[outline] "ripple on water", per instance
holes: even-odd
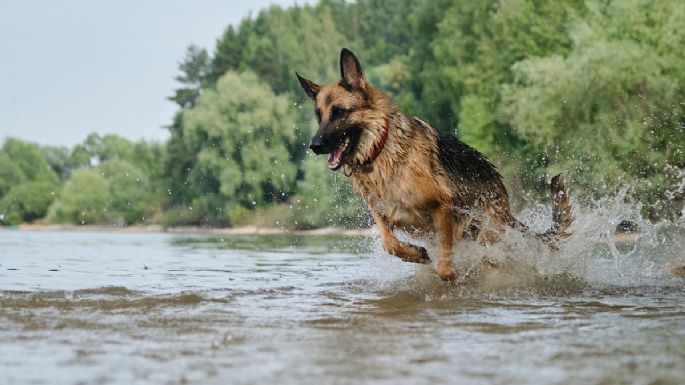
[[[685,376],[685,280],[670,277],[664,267],[684,259],[685,237],[681,223],[654,225],[641,222],[642,235],[634,244],[622,244],[607,232],[620,219],[636,214],[620,202],[588,209],[578,205],[575,234],[554,254],[511,232],[504,243],[488,247],[462,240],[453,255],[462,275],[455,283],[444,283],[437,278],[433,266],[405,265],[382,251],[378,238],[230,237],[117,234],[29,233],[0,231],[0,237],[11,237],[0,256],[0,382],[16,384],[131,383],[342,383],[467,383],[471,384],[676,383]],[[545,229],[548,213],[535,207],[523,213],[524,222]],[[483,255],[497,263],[496,270],[482,266]],[[412,239],[435,255],[435,245]]]

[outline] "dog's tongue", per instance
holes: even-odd
[[[328,164],[330,167],[334,167],[338,166],[341,160],[344,150],[344,146],[341,146],[337,148],[329,155],[328,160]]]

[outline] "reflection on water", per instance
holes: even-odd
[[[681,234],[678,226],[647,231],[636,244],[618,245],[597,239],[567,246],[561,254],[551,256],[524,243],[500,249],[496,246],[485,250],[464,241],[455,257],[463,273],[456,285],[440,282],[431,267],[402,263],[380,251],[377,239],[358,237],[256,236],[217,237],[204,235],[0,231],[0,384],[129,384],[134,383],[273,384],[377,384],[547,384],[680,383],[685,376],[685,281],[665,275],[663,266],[679,259]],[[477,263],[484,251],[501,265],[497,270],[482,270]]]

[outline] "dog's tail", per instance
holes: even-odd
[[[560,173],[551,179],[550,188],[552,203],[552,209],[553,223],[550,229],[542,233],[535,233],[523,223],[514,218],[513,227],[525,233],[538,238],[545,243],[552,249],[558,249],[558,241],[562,238],[567,237],[572,234],[568,231],[574,220],[570,198]]]
[[[552,208],[553,222],[552,227],[544,234],[549,234],[558,237],[566,237],[570,235],[568,228],[572,225],[574,218],[572,211],[572,207],[569,195],[560,173],[551,179],[550,190],[552,201]]]
[[[568,230],[574,221],[574,217],[572,211],[572,206],[569,195],[560,173],[552,178],[550,185],[550,190],[552,202],[552,209],[553,223],[550,229],[542,234],[542,238],[549,244],[553,245],[561,238],[567,237],[572,234]]]

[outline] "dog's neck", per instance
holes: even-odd
[[[369,86],[367,90],[372,103],[376,107],[365,113],[365,135],[367,139],[359,149],[359,153],[344,171],[347,176],[355,174],[363,175],[371,172],[381,164],[385,167],[393,168],[396,161],[402,161],[411,147],[407,142],[412,140],[414,132],[413,126],[416,125],[413,119],[408,117],[393,103],[388,95],[381,91]]]
[[[379,140],[374,145],[372,153],[370,157],[363,165],[368,165],[372,163],[380,154],[383,150],[385,146],[387,139],[389,131],[388,121],[388,117],[385,117],[381,130],[382,130],[380,136]]]

